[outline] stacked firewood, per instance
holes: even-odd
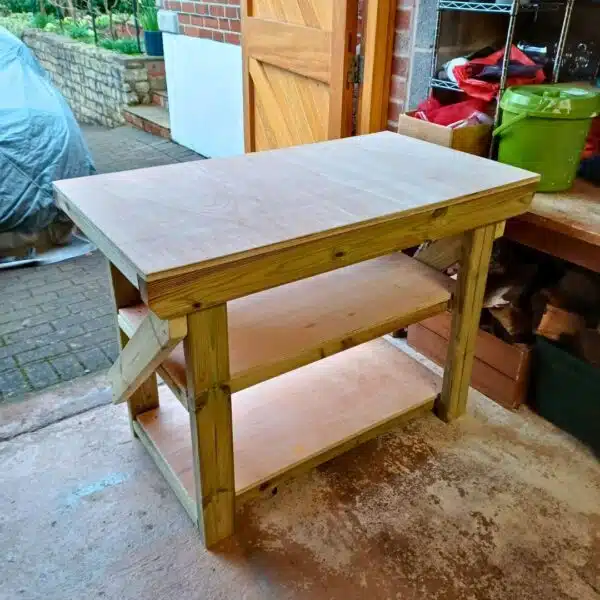
[[[505,239],[495,241],[487,284],[481,323],[481,328],[510,343],[533,344],[536,335],[545,337],[591,364],[600,368],[600,275]],[[457,238],[422,246],[415,252],[415,258],[450,275],[456,274],[461,239]]]
[[[500,240],[495,244],[492,265],[488,279],[481,327],[510,343],[532,343],[536,334],[552,341],[591,364],[600,368],[600,275],[505,240]]]

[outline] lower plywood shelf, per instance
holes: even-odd
[[[377,435],[413,417],[424,414],[432,409],[434,399],[441,387],[440,378],[383,339],[378,339],[283,375],[234,394],[232,400],[236,494],[238,503],[270,489],[283,480],[308,470]],[[159,408],[139,415],[136,427],[167,479],[178,478],[174,486],[182,502],[194,497],[191,443],[188,414],[166,386],[161,386]]]

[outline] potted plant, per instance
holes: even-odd
[[[144,42],[146,54],[150,56],[164,56],[162,34],[159,28],[158,21],[158,10],[151,0],[144,0],[140,4],[140,23],[144,31]]]

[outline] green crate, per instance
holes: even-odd
[[[535,344],[533,360],[533,377],[532,404],[534,409],[543,417],[589,446],[600,456],[600,370],[563,350],[539,335]]]

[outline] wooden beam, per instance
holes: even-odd
[[[112,383],[113,403],[119,403],[125,401],[141,386],[185,336],[187,332],[187,323],[184,317],[163,321],[150,312],[135,333],[122,350],[120,355],[109,371],[109,377]]]
[[[244,104],[243,108],[244,124],[244,147],[246,153],[255,152],[255,98],[254,85],[251,78],[249,68],[249,57],[247,45],[247,37],[245,34],[245,24],[248,18],[252,13],[253,9],[252,0],[241,0],[240,4],[241,16],[241,22],[244,28],[241,35],[243,78],[243,100]]]
[[[392,0],[366,0],[366,20],[364,28],[363,44],[364,48],[364,60],[363,81],[360,89],[357,130],[358,134],[367,134],[387,129],[388,106],[390,93],[395,21],[396,2]]]
[[[353,127],[353,110],[354,84],[348,76],[352,62],[356,52],[356,48],[358,25],[358,0],[334,0],[332,7],[332,28],[330,52],[330,67],[329,110],[327,130],[329,139],[351,136]]]
[[[269,64],[284,70],[329,84],[331,77],[331,32],[309,27],[254,17],[246,17],[244,22],[245,50],[250,57],[261,63]],[[306,52],[310,52],[310,60],[307,60]]]
[[[417,251],[414,256],[415,260],[423,263],[439,271],[444,271],[460,260],[462,249],[462,236],[460,235],[424,243]],[[505,227],[505,220],[495,224],[494,239],[497,239],[503,236]]]
[[[187,317],[188,333],[184,343],[188,389],[188,404],[191,432],[196,503],[198,512],[197,521],[203,533],[205,545],[209,547],[232,534],[234,529],[235,495],[231,395],[226,383],[229,378],[229,365],[227,311],[226,305],[222,304],[203,311],[192,313]]]
[[[489,264],[496,226],[493,224],[466,232],[463,236],[461,263],[453,306],[450,342],[448,351],[441,395],[436,404],[435,411],[438,416],[446,421],[454,420],[465,412],[468,392],[474,356],[475,347]]]
[[[137,416],[142,413],[159,407],[159,399],[156,376],[154,374],[149,376],[135,392],[129,396],[127,401],[130,425],[134,436],[137,437],[137,433],[134,428],[133,424]],[[109,261],[109,273],[114,303],[116,310],[135,305],[141,301],[139,290]],[[117,326],[117,334],[121,350],[125,347],[129,340],[129,336]]]
[[[455,235],[468,228],[474,229],[492,221],[498,222],[524,210],[530,204],[536,182],[532,182],[516,194],[514,189],[505,189],[490,195],[483,202],[481,198],[472,198],[449,206],[432,208],[402,217],[401,221],[393,219],[361,226],[359,230],[344,231],[325,239],[311,240],[271,252],[249,257],[242,262],[232,262],[218,267],[195,272],[194,277],[178,274],[142,284],[142,294],[147,305],[161,318],[170,318],[294,281],[420,244],[424,241]]]

